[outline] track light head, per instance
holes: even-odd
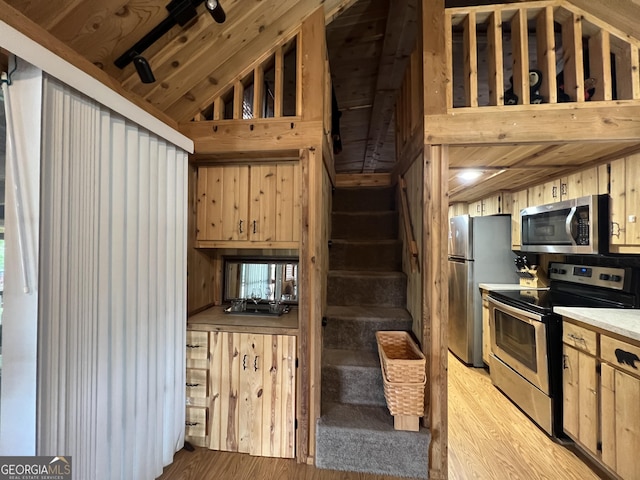
[[[218,23],[223,23],[226,19],[226,15],[223,9],[218,0],[205,0],[205,6],[212,16],[214,20]]]
[[[155,78],[151,68],[148,62],[142,55],[137,55],[133,58],[133,62],[142,83],[146,83],[146,84],[155,82]]]

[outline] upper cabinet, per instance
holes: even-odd
[[[529,204],[533,206],[536,205],[542,205],[599,193],[606,193],[606,182],[603,191],[599,181],[598,168],[594,167],[589,169],[585,170],[538,185],[532,187],[528,189]]]
[[[623,158],[610,163],[611,231],[610,252],[615,253],[638,253],[640,249],[640,226],[638,217],[640,213],[640,153]]]
[[[528,206],[528,190],[520,190],[522,191],[515,192],[510,195],[511,205],[510,209],[511,215],[511,223],[512,227],[511,231],[512,249],[519,250],[521,243],[521,234],[520,211]]]
[[[197,225],[196,243],[197,247],[220,248],[228,247],[239,248],[297,248],[300,236],[301,208],[300,170],[298,162],[278,163],[270,163],[230,165],[202,166],[198,168],[197,193]]]
[[[468,214],[471,216],[486,216],[507,213],[508,201],[506,200],[507,194],[502,192],[497,194],[486,197],[481,200],[475,202],[469,203],[469,207]]]

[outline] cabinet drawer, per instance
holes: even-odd
[[[596,332],[587,329],[568,322],[563,322],[563,342],[576,348],[591,354],[592,355],[596,355],[597,345]]]
[[[601,337],[601,359],[609,363],[617,368],[624,370],[637,376],[640,376],[640,347],[631,344],[626,342],[603,335]]]
[[[203,369],[186,369],[186,397],[206,398],[208,394],[208,379],[207,370]]]
[[[185,435],[191,437],[206,437],[207,408],[202,407],[186,407],[185,431]]]
[[[206,360],[208,357],[208,332],[196,331],[187,331],[186,352],[186,359],[201,359]]]

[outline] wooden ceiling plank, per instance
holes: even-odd
[[[368,142],[366,148],[363,169],[363,173],[370,173],[375,171],[377,161],[380,154],[380,149],[384,144],[390,122],[394,112],[397,93],[401,86],[409,63],[411,52],[415,49],[418,28],[417,21],[418,4],[417,0],[395,0],[390,7],[386,29],[386,33],[377,76],[375,93],[369,127]]]

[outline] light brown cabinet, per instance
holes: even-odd
[[[510,206],[511,220],[511,230],[512,248],[515,250],[519,250],[521,245],[521,234],[520,211],[528,206],[528,190],[523,190],[521,191],[515,192],[510,195],[511,207]]]
[[[509,202],[505,200],[507,194],[500,192],[500,193],[487,197],[475,202],[469,203],[468,214],[473,217],[476,216],[486,216],[507,213],[508,204]]]
[[[198,167],[196,214],[196,243],[198,247],[217,248],[231,247],[236,248],[248,247],[253,248],[268,247],[297,248],[300,236],[301,214],[301,180],[298,162],[280,163],[252,164],[205,166]]]
[[[584,170],[528,188],[529,205],[541,205],[601,193],[606,193],[606,189],[602,191],[602,186],[599,180],[599,169],[595,167]]]
[[[596,358],[583,351],[564,344],[563,349],[563,425],[565,433],[578,442],[593,454],[597,453],[598,431],[598,414],[597,409],[598,405],[596,367]]]
[[[637,410],[640,405],[640,376],[638,372],[640,349],[640,344],[599,333],[587,326],[578,325],[572,322],[563,321],[563,429],[587,453],[611,472],[623,479],[640,478],[640,464],[634,459],[640,448],[640,417]]]
[[[247,453],[258,456],[293,458],[295,453],[295,409],[296,337],[286,335],[270,335],[224,332],[210,332],[210,360],[209,365],[210,386],[209,419],[208,423],[209,441],[207,446],[211,449]]]
[[[636,154],[614,161],[610,163],[611,229],[610,251],[614,253],[640,253],[640,154]]]

